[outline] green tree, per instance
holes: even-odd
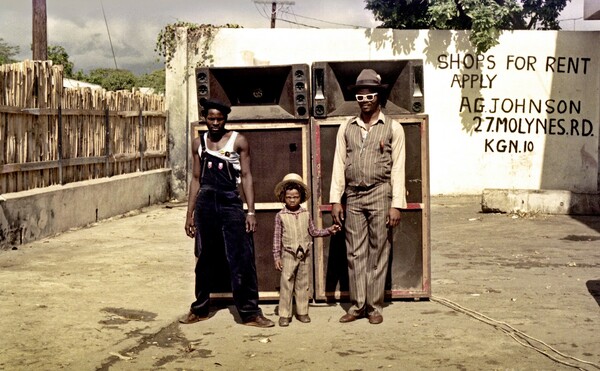
[[[165,92],[165,85],[166,73],[165,69],[160,69],[152,72],[148,74],[144,74],[138,77],[136,85],[139,87],[148,87],[154,89],[154,93],[159,94]]]
[[[2,39],[4,38],[0,38],[0,65],[3,64],[13,63],[17,61],[13,58],[19,53],[20,49],[19,46],[12,46],[7,43]]]
[[[470,38],[478,53],[483,53],[498,44],[498,37],[501,30],[556,30],[560,29],[557,19],[560,13],[570,0],[420,0],[365,0],[367,9],[372,11],[376,19],[383,22],[381,27],[400,29],[439,29],[472,30]]]
[[[88,77],[84,73],[82,70],[80,70],[74,73],[72,78],[76,80],[83,81],[88,81]]]
[[[55,45],[48,45],[48,59],[52,61],[54,65],[62,65],[63,69],[64,77],[69,78],[73,78],[74,76],[73,72],[74,64],[69,60],[69,56],[64,47],[58,45],[54,46]]]
[[[104,89],[112,91],[121,90],[129,90],[136,86],[136,76],[131,71],[120,69],[99,68],[97,69],[91,70],[85,81],[102,86]]]

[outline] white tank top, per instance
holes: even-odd
[[[206,148],[206,152],[212,155],[230,163],[236,171],[241,171],[240,156],[235,150],[234,147],[235,139],[237,138],[238,132],[232,131],[230,137],[224,147],[218,150],[213,150]],[[202,155],[202,142],[201,142],[198,149],[198,153],[201,158]],[[207,134],[209,133],[204,133],[204,143],[208,142],[207,141]],[[241,184],[241,180],[238,176],[236,179],[237,184]]]

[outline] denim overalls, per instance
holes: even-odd
[[[242,321],[262,313],[258,306],[258,288],[253,239],[251,234],[246,232],[245,219],[242,200],[237,187],[240,171],[234,168],[231,162],[206,151],[205,136],[201,136],[200,165],[201,163],[200,188],[195,207],[195,224],[198,232],[196,238],[200,238],[196,252],[197,260],[195,271],[196,276],[195,287],[196,300],[191,306],[192,312],[200,316],[209,315],[210,291],[215,289],[215,277],[222,276],[223,267],[219,263],[225,256],[229,270],[230,283],[234,301]],[[223,149],[219,151],[224,157],[236,156],[233,146],[237,132],[232,132],[231,138]]]

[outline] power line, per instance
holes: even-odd
[[[368,27],[330,21],[296,14],[290,7],[290,5],[295,5],[295,3],[291,1],[281,1],[275,0],[271,1],[267,0],[253,0],[255,7],[262,17],[267,19],[271,19],[271,28],[275,28],[275,20],[310,28],[320,29],[320,27],[298,22],[296,17],[339,26],[351,27],[357,29],[364,29]],[[290,15],[296,20],[294,21],[282,18],[277,16],[277,12]],[[266,10],[266,5],[272,5],[270,15],[268,15]],[[257,6],[257,4],[263,4],[262,9]]]
[[[299,15],[294,13],[290,13],[285,11],[282,11],[282,13],[292,14],[294,17],[298,17],[312,20],[336,25],[345,26],[356,28],[366,28],[368,27],[353,25],[348,24],[333,22],[324,20],[306,16]]]
[[[281,18],[275,18],[278,20],[289,23],[303,26],[311,28],[319,29],[319,27],[315,26],[313,26],[301,23],[288,20]]]
[[[557,19],[558,22],[566,21],[575,20],[580,20],[584,18],[582,17],[577,17],[575,18],[569,18]]]
[[[268,19],[270,18],[268,14],[267,16],[265,9],[264,11],[264,6],[261,10],[257,5],[257,2],[254,2],[254,5],[256,9],[262,17]]]
[[[271,4],[271,28],[275,28],[275,22],[277,18],[277,8],[278,4],[289,5],[293,5],[296,3],[292,1],[274,0],[270,1],[262,0],[254,0],[255,5],[256,4],[260,3],[261,4]]]
[[[115,69],[118,69],[116,58],[114,51],[112,42],[111,38],[107,21],[103,5],[102,0],[100,0],[100,2],[105,23],[109,40],[110,45],[114,61],[115,67]]]

